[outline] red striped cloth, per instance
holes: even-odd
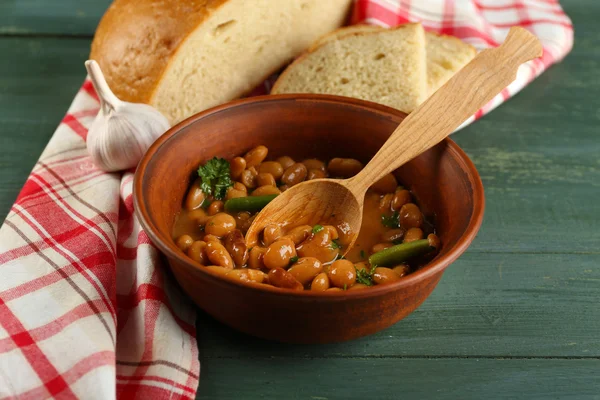
[[[99,108],[98,99],[90,84],[86,81],[35,167],[0,230],[0,398],[41,399],[52,397],[98,399],[122,398],[159,399],[195,398],[200,370],[194,325],[195,311],[165,268],[156,250],[133,216],[131,171],[123,174],[106,174],[94,167],[84,148],[87,131]],[[572,24],[555,0],[356,0],[352,21],[389,26],[420,20],[426,29],[457,36],[481,49],[501,43],[512,25],[522,25],[538,36],[544,45],[544,57],[521,67],[518,79],[474,117],[480,117],[513,95],[552,64],[562,59],[571,49],[573,38]]]

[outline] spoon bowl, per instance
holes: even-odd
[[[357,197],[347,188],[350,180],[328,179],[316,179],[310,181],[306,181],[292,187],[279,196],[284,201],[271,201],[256,217],[246,235],[247,241],[251,246],[257,245],[259,236],[263,229],[271,223],[275,223],[285,228],[300,225],[332,225],[343,231],[347,237],[351,238],[349,248],[355,243],[361,225],[364,201],[364,197]],[[338,206],[343,205],[343,209]]]
[[[246,235],[246,242],[254,245],[258,243],[261,231],[270,224],[288,227],[302,225],[330,224],[349,232],[350,242],[347,249],[352,247],[360,231],[364,198],[367,189],[384,176],[439,143],[515,79],[518,67],[525,62],[541,56],[543,50],[540,42],[533,34],[523,28],[513,26],[501,47],[483,51],[464,67],[426,101],[404,119],[369,163],[354,177],[344,180],[320,179],[304,182],[289,189],[269,203],[256,217]]]

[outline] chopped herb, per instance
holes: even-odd
[[[248,250],[248,252],[251,252],[254,247],[250,247]]]
[[[347,290],[347,284],[344,284],[343,290]]]
[[[278,195],[274,194],[273,195],[255,196],[249,196],[245,197],[233,198],[226,200],[224,204],[224,209],[229,212],[242,211],[259,211],[267,205],[271,201]]]
[[[290,258],[290,263],[292,264],[296,263],[299,259],[299,257],[297,256],[293,256],[295,257]]]
[[[381,222],[383,226],[390,228],[397,228],[400,226],[399,223],[399,212],[395,211],[392,216],[388,216],[384,215],[381,216]]]
[[[337,249],[341,249],[342,247],[339,243],[337,239],[333,239],[331,245],[331,249],[335,250]]]
[[[376,268],[372,268],[370,272],[365,268],[361,268],[360,270],[356,268],[356,280],[357,282],[368,286],[372,286],[374,284],[373,280],[373,276],[375,269]]]
[[[312,230],[312,233],[315,234],[323,230],[325,228],[321,225],[315,225]]]
[[[362,259],[366,258],[366,254],[364,250],[361,250],[360,252],[360,256]]]
[[[369,258],[369,264],[372,266],[378,266],[385,267],[398,265],[413,257],[426,255],[434,249],[426,238],[414,241],[393,246],[373,254]]]
[[[208,195],[212,195],[215,199],[220,200],[224,198],[228,188],[233,186],[230,174],[230,164],[224,159],[215,157],[207,162],[205,165],[198,168],[198,174],[201,179],[201,183],[200,186],[203,192]]]
[[[211,222],[207,225],[209,226],[213,226],[216,224],[213,222]]]

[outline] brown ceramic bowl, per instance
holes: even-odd
[[[481,180],[473,164],[462,150],[451,140],[446,140],[396,171],[399,181],[413,191],[425,215],[433,221],[442,243],[441,251],[428,265],[397,282],[360,291],[321,293],[288,291],[268,286],[254,287],[224,279],[205,270],[186,256],[175,244],[171,234],[175,218],[181,209],[184,196],[193,179],[198,165],[216,156],[229,158],[242,154],[260,143],[267,146],[271,157],[289,155],[297,159],[309,158],[353,157],[367,163],[406,115],[390,108],[359,100],[330,96],[308,95],[283,95],[250,98],[226,104],[198,114],[175,126],[153,144],[138,167],[134,183],[134,197],[136,213],[143,227],[153,242],[166,256],[177,281],[198,306],[217,319],[234,328],[255,336],[284,342],[307,343],[323,343],[349,340],[377,332],[395,323],[412,312],[430,295],[446,268],[464,252],[476,235],[482,221],[484,206],[484,195]]]

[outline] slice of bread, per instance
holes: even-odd
[[[397,28],[373,31],[358,31],[346,34],[336,40],[326,40],[319,46],[315,46],[289,66],[279,78],[272,89],[272,93],[312,93],[331,94],[357,98],[376,102],[393,107],[405,112],[410,112],[426,99],[427,90],[425,35],[420,23],[402,25]]]
[[[475,57],[476,53],[476,49],[472,46],[463,42],[459,39],[452,36],[442,35],[426,31],[425,36],[426,40],[427,68],[428,94],[430,95],[450,79],[454,74]],[[374,32],[386,30],[387,28],[371,25],[354,25],[338,29],[322,37],[313,44],[310,49],[311,51],[329,41],[338,40],[349,34],[354,34],[360,32]]]
[[[155,107],[174,123],[203,110],[241,96],[249,92],[266,78],[306,50],[317,38],[343,25],[352,5],[351,0],[114,0],[99,24],[92,44],[90,57],[98,62],[112,90],[122,100],[149,104]]]
[[[474,58],[476,54],[476,49],[472,46],[463,42],[456,37],[426,32],[427,68],[429,94],[432,94],[444,84],[457,72]]]

